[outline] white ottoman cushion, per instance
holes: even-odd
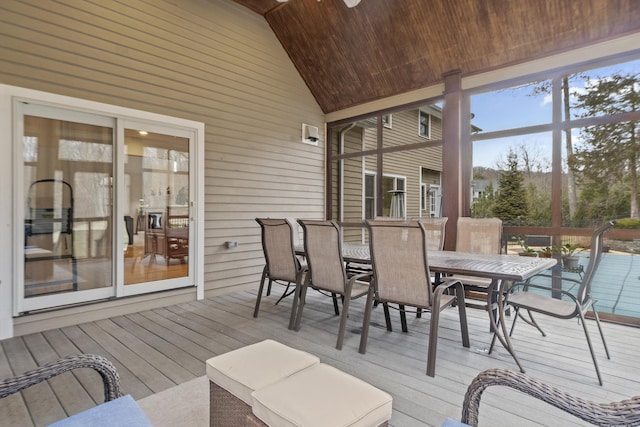
[[[309,427],[378,426],[391,419],[392,411],[392,397],[387,393],[359,379],[326,364],[318,364],[274,384],[257,390],[252,393],[252,410],[255,416],[268,425],[274,427],[288,426]]]
[[[273,340],[267,340],[243,347],[206,360],[206,372],[210,380],[251,406],[251,393],[255,390],[266,386],[298,372],[311,366],[319,363],[319,357],[296,349],[291,348]]]

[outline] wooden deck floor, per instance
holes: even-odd
[[[486,354],[490,339],[486,312],[478,310],[468,310],[472,349],[464,349],[461,344],[456,309],[442,313],[436,377],[425,376],[429,315],[420,319],[410,318],[408,334],[401,334],[397,313],[394,332],[386,332],[381,309],[375,309],[366,356],[357,352],[363,300],[353,301],[343,351],[334,349],[338,322],[328,298],[312,292],[305,308],[301,330],[295,333],[287,329],[291,299],[274,306],[275,296],[264,299],[259,319],[251,317],[256,291],[242,291],[224,296],[8,339],[0,342],[0,378],[7,378],[69,354],[86,353],[100,354],[114,362],[120,374],[123,390],[139,399],[205,374],[204,362],[207,358],[268,338],[314,353],[323,361],[363,379],[394,395],[392,426],[439,426],[447,416],[459,419],[465,389],[474,376],[482,370],[495,367],[515,369],[515,363],[501,346],[491,355]],[[612,359],[607,361],[593,321],[589,322],[603,375],[604,387],[598,385],[580,325],[575,322],[542,319],[549,335],[545,339],[525,324],[519,324],[514,337],[514,343],[528,374],[576,395],[597,401],[610,402],[640,394],[640,329],[613,324],[604,324]],[[0,400],[0,424],[15,426],[45,425],[102,402],[102,388],[96,373],[79,371],[75,374],[68,373],[16,395]],[[552,426],[584,425],[565,414],[514,391],[493,387],[486,392],[481,404],[480,425],[505,426],[543,425]]]

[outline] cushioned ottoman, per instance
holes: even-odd
[[[212,358],[206,361],[206,371],[210,381],[210,427],[236,427],[245,425],[247,421],[247,415],[251,414],[251,393],[255,390],[262,388],[297,373],[320,362],[318,357],[302,351],[294,349],[272,340],[266,340]]]
[[[326,364],[318,364],[280,381],[252,392],[252,412],[260,421],[253,418],[249,425],[267,425],[273,427],[316,427],[337,426],[364,427],[387,426],[392,414],[392,397],[387,393],[357,378]]]

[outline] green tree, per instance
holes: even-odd
[[[524,180],[523,173],[518,168],[518,156],[512,148],[508,154],[504,170],[500,172],[499,184],[499,188],[492,211],[494,216],[503,220],[503,222],[517,224],[527,220],[528,216],[528,209],[526,195],[524,187]]]
[[[581,216],[596,209],[601,214],[592,218],[599,218],[607,214],[612,215],[611,210],[622,207],[619,201],[612,203],[606,202],[609,195],[622,184],[629,199],[629,216],[638,219],[638,168],[640,164],[640,124],[636,121],[606,123],[581,129],[582,144],[576,148],[572,161],[572,167],[580,171],[586,193],[581,197]],[[621,75],[613,74],[607,78],[587,79],[586,90],[576,95],[576,103],[574,107],[583,111],[580,117],[588,117],[619,114],[640,111],[640,74]],[[593,206],[583,206],[587,202],[591,202]],[[620,215],[625,213],[617,212],[614,215]]]

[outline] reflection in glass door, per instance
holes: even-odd
[[[16,151],[21,154],[21,168],[16,168],[16,179],[22,184],[15,190],[17,230],[15,234],[16,249],[21,254],[16,262],[15,315],[38,310],[178,288],[195,286],[194,200],[193,152],[204,131],[198,124],[176,120],[138,122],[129,118],[118,118],[108,114],[96,114],[18,101],[15,108],[20,119],[16,134]]]
[[[124,132],[125,150],[125,195],[124,214],[126,229],[124,253],[124,284],[126,289],[135,284],[137,289],[145,284],[162,281],[173,281],[172,287],[189,285],[189,281],[184,279],[189,277],[190,209],[189,138],[141,129],[126,128]]]
[[[23,104],[23,133],[22,138],[23,178],[24,268],[24,284],[17,292],[24,300],[23,309],[30,310],[113,296],[112,251],[112,199],[113,119],[81,114],[35,105]]]

